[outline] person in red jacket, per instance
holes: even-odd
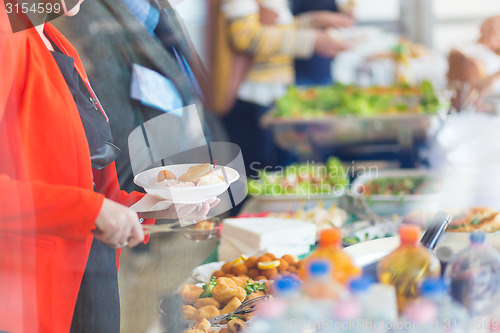
[[[49,22],[14,33],[6,13],[12,1],[2,0],[0,4],[0,301],[0,332],[119,332],[119,307],[117,281],[117,261],[114,247],[128,246],[133,247],[145,239],[138,215],[127,207],[139,200],[145,194],[120,191],[113,160],[119,152],[113,145],[106,114],[93,92],[77,51]],[[186,215],[205,215],[211,207],[206,202],[198,212],[194,206],[182,208]],[[74,16],[83,0],[71,6],[62,1],[66,14]],[[143,216],[171,218],[178,213],[170,209],[155,216]]]

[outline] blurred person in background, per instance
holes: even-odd
[[[56,22],[80,50],[84,61],[89,64],[88,69],[89,76],[94,82],[94,89],[98,93],[103,104],[107,106],[111,129],[116,145],[123,151],[116,161],[118,177],[122,188],[128,190],[140,190],[133,182],[134,175],[131,166],[128,145],[129,134],[136,128],[148,121],[165,113],[195,103],[204,125],[206,141],[226,141],[224,131],[218,120],[205,107],[208,91],[209,80],[207,71],[194,46],[181,18],[168,0],[96,0],[88,3],[82,9],[81,15],[69,20],[60,20]],[[165,103],[160,106],[151,105],[147,100],[133,96],[133,85]],[[159,87],[158,82],[149,79],[151,71],[157,73],[168,83]],[[175,6],[183,1],[171,0]],[[185,132],[186,140],[191,133]]]
[[[270,110],[274,101],[284,95],[288,86],[294,84],[295,80],[293,61],[297,58],[309,58],[314,54],[327,58],[332,58],[340,52],[348,49],[348,45],[333,39],[323,30],[334,25],[336,14],[328,12],[310,12],[294,17],[287,0],[211,0],[212,45],[210,64],[212,83],[211,87],[214,91],[213,109],[220,115],[230,139],[241,147],[248,175],[256,175],[257,169],[286,165],[295,161],[297,157],[280,149],[274,144],[272,133],[268,130],[262,129],[259,123],[263,114]]]
[[[331,85],[334,81],[334,76],[332,72],[332,58],[315,54],[309,59],[295,59],[295,72],[296,84],[300,86]],[[341,12],[335,0],[317,0],[313,1],[307,0],[292,0],[293,14],[296,16],[311,12],[317,12],[317,15],[325,15],[325,20],[331,20],[330,28],[344,28],[352,26],[354,22],[352,14],[345,14]]]
[[[0,332],[120,332],[120,316],[117,275],[117,254],[114,247],[135,246],[145,239],[138,215],[127,207],[143,197],[142,193],[120,191],[114,161],[120,151],[114,146],[106,113],[93,91],[76,49],[70,43],[54,26],[46,22],[46,12],[29,12],[29,18],[20,13],[12,13],[10,23],[34,21],[13,34],[7,15],[6,2],[0,1],[0,147],[0,253]],[[210,208],[207,202],[202,209],[184,206],[182,212],[171,209],[142,217],[147,218],[171,218],[204,215]],[[65,15],[72,16],[77,13],[83,0],[68,2],[62,0]]]
[[[486,46],[491,50],[498,55],[500,55],[500,16],[495,16],[489,18],[485,20],[480,29],[480,36],[478,42]],[[474,87],[476,91],[477,96],[475,96],[477,103],[481,103],[486,96],[492,91],[495,84],[500,81],[500,71],[483,78],[474,83]]]

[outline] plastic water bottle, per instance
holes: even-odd
[[[302,305],[302,300],[299,293],[300,285],[296,279],[286,277],[275,281],[273,286],[276,294],[274,298],[260,305],[257,314],[252,320],[252,325],[245,331],[251,333],[265,333],[284,332],[297,333],[302,332],[301,325],[301,320],[306,319],[308,309]]]
[[[468,310],[472,318],[485,311],[486,307],[490,301],[500,289],[500,255],[498,252],[487,245],[485,233],[474,233],[470,235],[470,246],[457,254],[454,259],[448,266],[445,273],[445,281],[449,283],[451,296],[460,303]]]
[[[463,333],[467,331],[469,326],[469,318],[467,310],[462,305],[451,298],[448,294],[448,290],[442,278],[426,279],[421,288],[421,299],[432,302],[438,306],[438,313],[434,327],[442,332],[446,331],[448,332]]]
[[[436,324],[438,317],[438,305],[430,300],[424,299],[423,300],[412,302],[408,304],[403,313],[401,320],[397,322],[395,331],[409,333],[436,333],[440,331],[436,328]]]
[[[307,280],[308,276],[307,265],[312,261],[318,259],[324,259],[329,261],[332,266],[331,272],[333,279],[346,286],[351,279],[361,276],[361,269],[355,265],[352,259],[349,255],[342,251],[342,239],[340,230],[333,228],[324,230],[320,233],[319,246],[307,259],[306,270],[301,272],[301,276]]]
[[[335,304],[332,314],[332,319],[330,323],[328,332],[359,333],[364,333],[368,332],[367,330],[366,323],[363,317],[363,309],[362,304],[357,298],[351,297],[353,298],[345,299],[341,300]]]
[[[441,274],[441,266],[438,258],[434,256],[430,250],[419,244],[420,234],[420,227],[411,225],[402,225],[399,230],[400,239],[401,243],[399,247],[382,259],[377,267],[377,272],[378,278],[381,283],[392,285],[396,288],[398,308],[401,313],[409,302],[417,298],[421,284],[428,277],[439,277]]]
[[[303,283],[302,290],[307,297],[311,299],[324,299],[334,301],[347,298],[350,295],[347,289],[336,281],[332,279],[332,266],[329,261],[322,259],[315,259],[310,261],[307,268],[308,270],[308,279]]]

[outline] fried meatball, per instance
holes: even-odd
[[[263,280],[267,280],[267,277],[261,275],[259,276],[254,280],[258,281]]]
[[[255,280],[259,275],[260,277],[260,270],[256,268],[253,268],[248,271],[248,273],[249,277]]]
[[[194,307],[198,309],[205,306],[212,305],[217,306],[215,307],[220,308],[221,306],[220,302],[211,297],[212,298],[200,298],[194,303]]]
[[[257,260],[257,262],[265,262],[272,261],[271,257],[270,257],[266,255],[264,255],[260,256]]]
[[[271,269],[267,269],[261,270],[261,274],[267,278],[268,279],[269,279],[274,275],[278,274],[278,270],[277,268],[273,268]]]
[[[258,260],[257,257],[253,256],[250,256],[245,262],[245,266],[249,269],[255,268],[257,264]]]
[[[242,263],[232,267],[232,271],[231,273],[237,276],[237,275],[246,274],[248,273],[248,269],[247,266]]]
[[[211,275],[217,278],[225,276],[226,272],[225,274],[222,270],[218,270],[216,271]]]
[[[232,264],[229,262],[225,263],[221,268],[221,269],[224,273],[228,274],[232,272]]]
[[[296,264],[298,262],[296,257],[288,254],[286,255],[285,255],[281,258],[283,259],[289,263],[290,264]]]
[[[220,310],[214,305],[209,305],[199,308],[197,311],[197,320],[204,319],[202,318],[208,319],[220,315]]]
[[[181,289],[179,293],[180,295],[183,299],[185,304],[189,304],[190,305],[194,304],[194,303],[204,291],[204,289],[200,287],[193,285],[189,284],[185,284]]]
[[[194,307],[190,305],[183,305],[182,308],[182,317],[187,320],[193,321],[197,320],[197,309]]]
[[[272,261],[277,259],[275,255],[271,253],[265,253],[264,256],[267,256],[272,259],[270,260]]]
[[[285,259],[281,258],[280,260],[279,258],[280,264],[278,267],[278,271],[281,272],[286,271],[290,265]]]
[[[223,328],[218,332],[221,333],[231,333],[231,331],[227,328]]]

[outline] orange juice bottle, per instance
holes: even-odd
[[[429,277],[439,277],[441,270],[440,263],[437,257],[428,249],[420,245],[419,241],[420,237],[420,227],[411,225],[400,226],[399,232],[400,238],[400,246],[380,261],[377,267],[377,274],[380,282],[389,285],[393,285],[396,290],[398,306],[398,311],[402,312],[410,301],[416,299],[419,295],[419,289],[424,280]]]
[[[332,264],[332,269],[331,273],[334,280],[344,285],[348,284],[350,280],[361,276],[361,269],[355,265],[351,257],[342,251],[341,236],[340,230],[335,228],[323,230],[320,234],[319,246],[307,259],[305,270],[301,271],[302,277],[306,279],[308,278],[309,264],[316,259],[324,259],[328,261]]]

